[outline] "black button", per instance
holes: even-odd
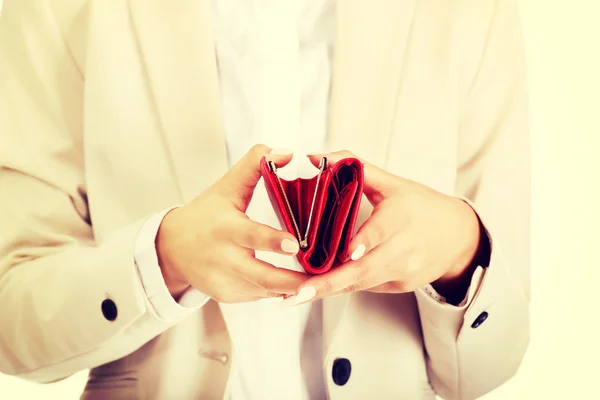
[[[105,318],[109,321],[113,321],[116,320],[118,313],[116,305],[112,300],[108,299],[107,299],[102,302],[101,307],[102,313]]]
[[[476,328],[480,326],[488,317],[489,314],[488,313],[484,311],[477,317],[471,326],[472,328]]]
[[[343,386],[348,382],[351,372],[351,364],[349,360],[344,358],[336,359],[333,364],[332,373],[332,378],[335,384],[339,386]]]

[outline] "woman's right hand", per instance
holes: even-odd
[[[157,235],[156,246],[159,262],[166,284],[175,299],[191,285],[218,302],[228,303],[245,302],[270,297],[281,297],[287,294],[294,294],[297,287],[308,278],[306,274],[276,267],[255,258],[255,250],[268,251],[293,256],[300,250],[295,237],[289,233],[252,221],[245,213],[261,175],[260,170],[260,159],[265,156],[282,166],[290,162],[292,155],[281,151],[273,151],[265,145],[256,145],[216,183],[188,204],[170,211],[163,220]]]

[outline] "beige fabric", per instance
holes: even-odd
[[[226,326],[214,301],[181,321],[160,320],[145,297],[132,259],[133,244],[143,219],[163,208],[189,200],[223,174],[227,168],[208,0],[161,1],[8,0],[4,6],[0,35],[0,257],[0,371],[42,382],[56,381],[84,368],[96,367],[83,398],[199,398],[208,399],[226,397],[225,388],[232,354]],[[493,389],[515,373],[529,341],[529,145],[523,48],[515,0],[371,0],[339,1],[330,120],[330,150],[348,149],[393,173],[421,182],[438,190],[470,198],[493,238],[492,260],[472,301],[463,308],[440,304],[422,291],[403,295],[357,294],[330,299],[324,303],[325,370],[329,396],[333,399],[398,398],[407,399],[432,398],[435,392],[448,399],[470,399]],[[335,386],[330,375],[335,358],[348,358],[353,369],[347,385]],[[118,318],[111,323],[102,316],[100,303],[108,297],[118,306]],[[490,315],[476,330],[470,326],[483,310]]]

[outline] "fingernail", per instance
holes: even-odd
[[[288,239],[283,239],[281,243],[281,250],[287,253],[296,254],[299,250],[299,245],[297,241]]]
[[[283,306],[294,306],[299,304],[304,303],[310,300],[316,296],[316,288],[312,286],[308,286],[301,289],[295,296],[291,296],[284,299],[281,304]]]
[[[293,151],[289,149],[281,148],[275,148],[270,151],[271,156],[272,155],[289,155],[293,153]]]
[[[316,290],[317,289],[313,286],[307,286],[303,288],[295,295],[297,303],[300,303],[308,301],[315,297],[317,293]]]
[[[366,246],[364,244],[360,244],[353,252],[351,255],[351,260],[355,261],[359,259],[364,255],[366,250]]]

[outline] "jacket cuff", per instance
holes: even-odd
[[[166,214],[179,206],[175,206],[164,210],[149,218],[143,225],[137,238],[134,253],[134,257],[140,279],[146,295],[151,306],[158,317],[166,321],[179,321],[204,305],[210,298],[206,295],[191,287],[186,290],[178,301],[173,298],[166,285],[159,264],[155,245],[155,241],[160,225]]]
[[[475,261],[483,261],[478,265],[471,279],[470,286],[464,299],[456,306],[447,303],[445,298],[437,293],[432,285],[426,285],[420,288],[415,292],[417,299],[420,313],[425,320],[429,316],[436,326],[443,329],[450,328],[452,332],[458,333],[464,322],[466,314],[474,300],[483,289],[483,283],[487,281],[488,269],[492,268],[496,269],[505,267],[496,265],[499,262],[493,258],[499,258],[499,249],[495,249],[492,238],[482,218],[471,201],[466,198],[460,198],[472,208],[478,218],[481,228],[481,234],[484,235],[483,240],[487,241],[486,246],[490,253],[485,258],[481,257]]]
[[[471,279],[469,288],[467,293],[462,301],[457,305],[453,305],[447,302],[447,299],[443,295],[439,294],[431,284],[428,284],[418,289],[418,291],[425,293],[431,299],[440,305],[449,306],[456,308],[465,308],[471,303],[473,298],[475,294],[479,290],[484,271],[483,267],[478,266],[478,268],[474,272]]]
[[[431,285],[424,286],[415,291],[420,313],[424,324],[430,324],[438,329],[445,329],[449,328],[454,332],[458,332],[463,323],[463,321],[466,311],[473,301],[477,294],[481,290],[482,282],[487,272],[482,267],[478,267],[472,277],[466,298],[457,306],[445,302],[445,298],[437,293]]]

